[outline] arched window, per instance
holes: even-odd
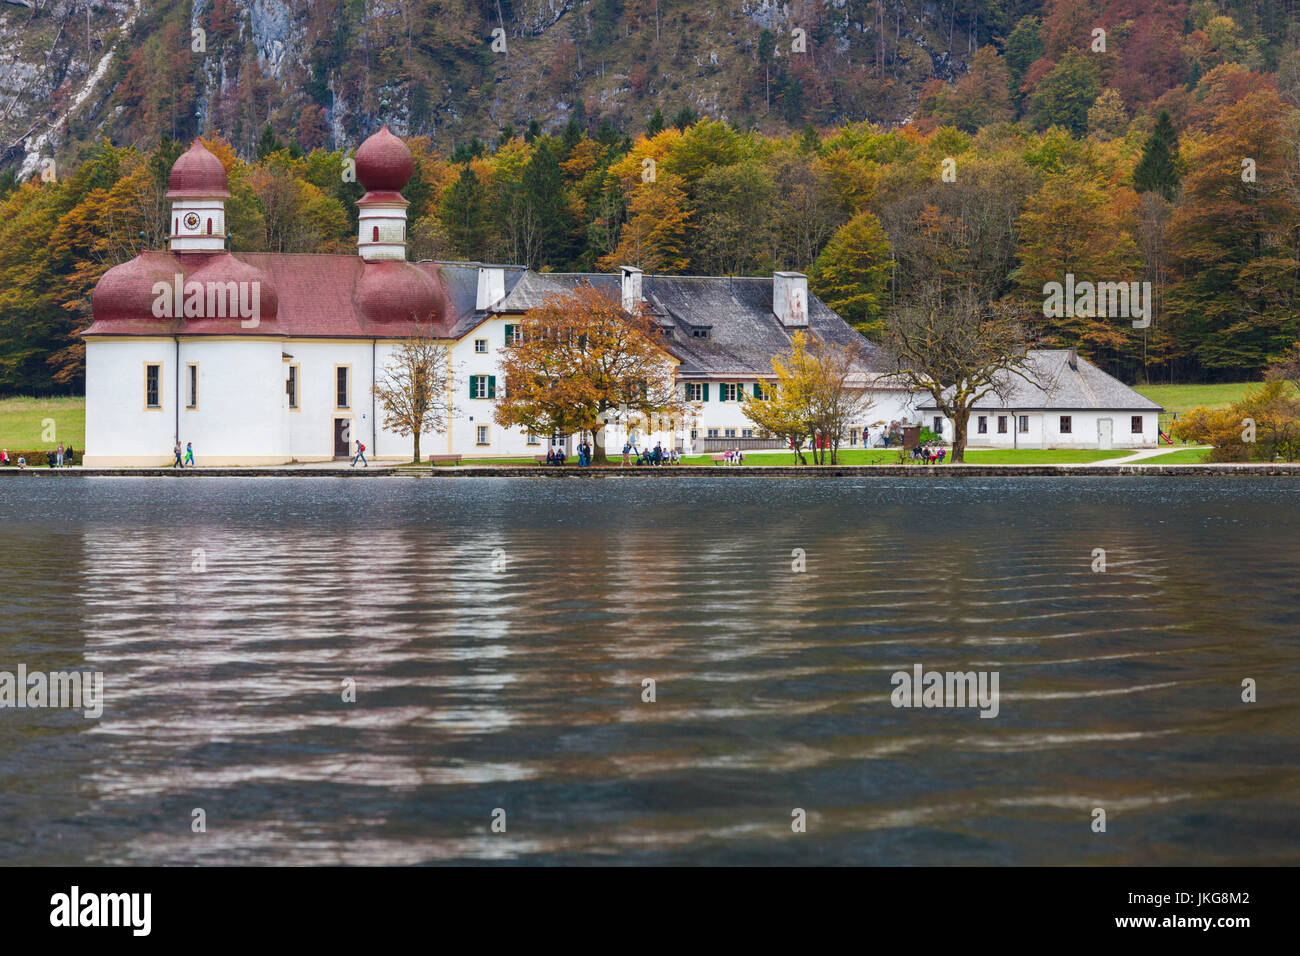
[[[374,226],[372,230],[372,242],[379,242],[379,231],[378,226]]]
[[[213,230],[213,222],[210,217],[207,221],[207,234],[212,236]]]

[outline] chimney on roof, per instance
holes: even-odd
[[[625,265],[620,267],[621,279],[621,290],[622,306],[624,310],[630,313],[637,311],[642,301],[642,286],[643,272],[639,268]]]
[[[505,268],[498,266],[487,266],[479,264],[477,282],[476,310],[485,311],[499,302],[504,298],[504,278]]]
[[[773,312],[785,327],[808,327],[808,295],[806,275],[795,272],[775,272],[773,283]]]
[[[1071,347],[1069,350],[1067,357],[1067,362],[1070,368],[1077,371],[1078,367],[1078,357],[1077,348]]]

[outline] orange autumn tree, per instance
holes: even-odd
[[[678,399],[673,379],[673,361],[661,345],[662,336],[651,317],[642,312],[627,313],[617,298],[584,283],[568,295],[553,295],[521,318],[520,338],[503,351],[501,364],[505,382],[505,396],[499,395],[493,419],[502,427],[522,427],[538,433],[590,431],[593,437],[593,462],[606,461],[603,438],[606,423],[646,419],[679,419],[686,412],[686,403]]]

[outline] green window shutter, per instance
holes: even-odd
[[[752,389],[752,394],[753,398],[761,400],[763,396],[761,383],[755,382]]]
[[[495,398],[496,384],[496,376],[488,376],[488,398]]]
[[[736,390],[736,397],[737,401],[743,400],[743,383],[737,383]]]
[[[472,399],[476,397],[476,387],[478,376],[471,375],[469,378],[469,397]]]
[[[509,346],[512,343],[515,326],[508,323],[505,327],[505,337],[504,335],[505,345]]]
[[[709,399],[709,383],[703,383],[702,388],[702,401],[707,402]]]

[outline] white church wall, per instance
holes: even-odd
[[[276,407],[280,385],[281,348],[279,340],[252,338],[184,338],[179,341],[164,337],[97,338],[87,342],[86,459],[87,466],[148,465],[171,464],[173,442],[193,443],[196,464],[272,464],[285,460],[281,425],[267,410]],[[146,366],[159,365],[158,407],[147,407]],[[198,391],[191,397],[188,368],[194,365]]]
[[[175,440],[176,409],[175,344],[171,338],[158,337],[90,338],[86,344],[86,434],[85,465],[93,467],[166,465],[172,461],[171,451]],[[145,367],[149,364],[159,364],[159,408],[146,408],[145,387]]]
[[[192,443],[196,464],[252,465],[282,463],[286,457],[284,436],[280,421],[271,411],[278,406],[283,390],[281,375],[281,341],[277,339],[196,337],[180,341],[180,365],[181,375],[179,433],[181,444]],[[189,385],[187,367],[192,364],[197,368],[196,407],[188,407]]]
[[[371,339],[293,339],[284,341],[283,351],[292,357],[282,363],[279,371],[280,397],[275,406],[283,409],[282,419],[286,424],[287,454],[296,461],[328,461],[335,457],[335,421],[341,419],[349,423],[349,454],[355,451],[355,439],[367,445],[367,459],[375,454],[375,448],[383,444],[383,438],[374,427],[371,400]],[[284,385],[290,365],[297,366],[298,409],[289,408],[289,397]],[[336,372],[340,367],[347,368],[348,383],[345,407],[338,405]]]

